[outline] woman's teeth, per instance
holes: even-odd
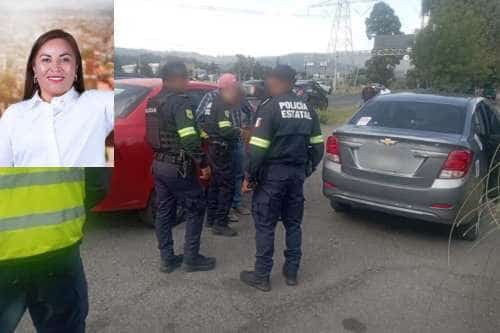
[[[64,77],[59,77],[53,76],[55,77],[48,77],[48,80],[54,82],[60,82],[64,80]]]

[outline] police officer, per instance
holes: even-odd
[[[250,143],[250,155],[246,179],[243,186],[245,191],[255,187],[252,205],[252,210],[256,231],[256,254],[255,271],[241,271],[240,278],[244,283],[264,291],[269,291],[271,288],[269,279],[273,264],[274,242],[276,224],[280,216],[286,231],[285,263],[282,272],[288,285],[296,285],[301,255],[301,227],[304,205],[303,186],[305,178],[311,174],[322,159],[324,147],[318,116],[314,110],[292,91],[296,73],[289,65],[278,65],[267,77],[266,84],[271,97],[260,104]]]
[[[203,191],[198,178],[208,179],[210,172],[206,157],[201,148],[201,142],[194,123],[194,116],[189,98],[185,93],[188,81],[188,74],[185,64],[178,62],[172,62],[162,68],[162,76],[164,85],[160,93],[149,101],[146,111],[147,138],[154,151],[153,171],[157,201],[156,234],[158,239],[161,258],[160,270],[169,274],[184,263],[184,271],[203,271],[215,269],[216,258],[206,257],[199,254],[200,241],[206,204]],[[184,255],[175,255],[173,246],[172,229],[176,221],[176,210],[178,202],[184,206],[186,214],[186,220],[184,250]],[[201,171],[201,176],[197,175],[196,165]]]
[[[241,96],[241,91],[239,83],[233,74],[225,73],[218,81],[218,89],[205,95],[196,112],[198,125],[202,129],[208,143],[208,155],[213,175],[208,189],[207,200],[207,226],[212,227],[212,234],[226,236],[236,236],[237,232],[228,225],[229,220],[228,216],[233,200],[235,181],[232,153],[239,140],[242,130],[233,125],[231,110],[240,104]]]

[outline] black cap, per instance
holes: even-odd
[[[269,73],[268,77],[274,77],[283,81],[289,82],[291,83],[295,82],[296,71],[291,67],[288,65],[278,65]]]
[[[186,66],[183,62],[170,62],[163,66],[160,72],[160,74],[163,79],[173,77],[186,77],[188,76],[188,72]]]

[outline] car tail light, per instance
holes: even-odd
[[[444,179],[456,179],[464,177],[467,173],[471,165],[473,157],[473,153],[468,150],[457,150],[449,153],[448,157],[443,166],[440,174],[439,178]]]
[[[439,203],[431,205],[431,208],[440,209],[449,209],[453,208],[453,205],[444,203]]]
[[[333,183],[326,181],[324,183],[324,187],[327,188],[331,189],[335,189],[336,187]]]
[[[330,160],[336,163],[341,163],[340,158],[340,150],[339,141],[337,137],[335,136],[329,136],[327,139],[326,149],[327,157]]]

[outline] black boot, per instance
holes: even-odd
[[[212,228],[212,233],[215,235],[217,235],[229,237],[233,237],[238,235],[237,231],[228,226],[226,226],[214,225]]]
[[[297,272],[291,272],[287,270],[286,269],[284,267],[282,272],[284,277],[285,277],[285,281],[288,286],[295,286],[298,284],[297,277]]]
[[[216,265],[216,259],[212,257],[207,257],[200,255],[193,259],[188,259],[184,260],[183,270],[186,272],[205,271],[209,271],[214,269]]]
[[[265,278],[257,276],[255,272],[256,271],[242,271],[240,274],[240,280],[246,284],[250,286],[266,292],[270,291],[271,287],[269,277]]]
[[[175,255],[167,259],[161,259],[160,267],[160,271],[166,273],[170,273],[174,271],[176,269],[180,267],[183,261],[183,255]]]

